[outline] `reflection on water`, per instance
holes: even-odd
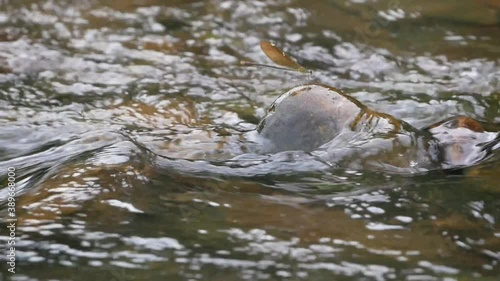
[[[302,152],[284,152],[268,155],[258,154],[259,139],[253,129],[279,94],[311,80],[341,88],[374,110],[391,114],[419,129],[453,116],[464,115],[480,120],[486,131],[498,132],[500,99],[499,32],[499,7],[496,1],[423,1],[415,2],[389,1],[162,1],[22,1],[4,1],[0,14],[0,176],[6,187],[8,166],[16,168],[17,207],[16,275],[1,271],[0,280],[332,280],[450,280],[496,280],[499,276],[500,245],[498,176],[500,156],[494,142],[489,148],[493,151],[485,160],[454,175],[437,170],[413,175],[332,166],[314,154]],[[298,73],[238,66],[241,59],[267,63],[258,46],[261,39],[273,40],[306,67],[315,70],[312,79]],[[0,189],[1,227],[7,229],[7,188]],[[2,253],[6,253],[7,234],[1,233]]]

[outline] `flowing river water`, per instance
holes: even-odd
[[[420,129],[452,116],[463,115],[482,121],[488,131],[500,131],[500,3],[495,0],[472,1],[326,0],[218,1],[98,0],[5,0],[0,2],[0,215],[0,280],[456,280],[497,280],[500,276],[500,152],[496,148],[487,158],[458,173],[446,173],[438,169],[415,174],[327,165],[308,153],[253,154],[254,129],[272,102],[289,88],[315,81],[338,88],[375,110],[390,114]],[[266,68],[242,67],[241,60],[270,63],[258,46],[262,39],[273,41],[313,72],[312,76]],[[15,273],[9,272],[9,199],[8,182],[15,182]],[[15,181],[11,181],[7,173],[15,169]]]

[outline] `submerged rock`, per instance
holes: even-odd
[[[448,168],[452,169],[470,166],[488,157],[491,153],[499,144],[500,134],[493,132],[487,132],[479,122],[469,117],[463,116],[457,116],[442,121],[423,129],[429,131],[439,143],[441,161],[443,168]]]
[[[270,153],[299,150],[313,154],[333,166],[357,169],[375,169],[412,172],[474,164],[485,157],[485,152],[477,145],[489,139],[493,135],[487,135],[479,124],[472,119],[453,119],[473,127],[459,126],[454,129],[450,127],[455,122],[451,119],[420,130],[388,114],[373,111],[354,98],[349,96],[334,88],[322,85],[311,84],[295,87],[279,97],[270,107],[266,115],[261,121],[257,128],[258,133],[265,139],[263,152]]]

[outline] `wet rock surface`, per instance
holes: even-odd
[[[300,150],[309,152],[313,151],[342,133],[345,130],[351,130],[366,111],[366,108],[356,101],[333,89],[316,85],[308,85],[295,88],[280,96],[270,107],[267,114],[262,120],[258,126],[258,133],[271,142],[268,151],[273,151]]]

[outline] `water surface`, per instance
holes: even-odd
[[[342,89],[373,109],[391,114],[420,129],[451,116],[465,115],[487,123],[490,130],[498,132],[500,100],[500,7],[497,1],[282,1],[62,1],[6,0],[0,9],[0,176],[6,187],[8,167],[15,167],[17,190],[16,274],[8,274],[4,253],[1,257],[1,280],[333,280],[496,280],[500,275],[500,228],[499,151],[456,176],[435,170],[415,175],[331,167],[306,153],[264,155],[252,153],[256,137],[251,133],[273,100],[289,89],[313,80]],[[314,72],[312,78],[296,73],[239,66],[240,59],[269,63],[258,47],[261,39],[272,40]],[[1,229],[7,229],[7,188],[0,189]],[[7,232],[2,232],[2,253],[6,252]]]

